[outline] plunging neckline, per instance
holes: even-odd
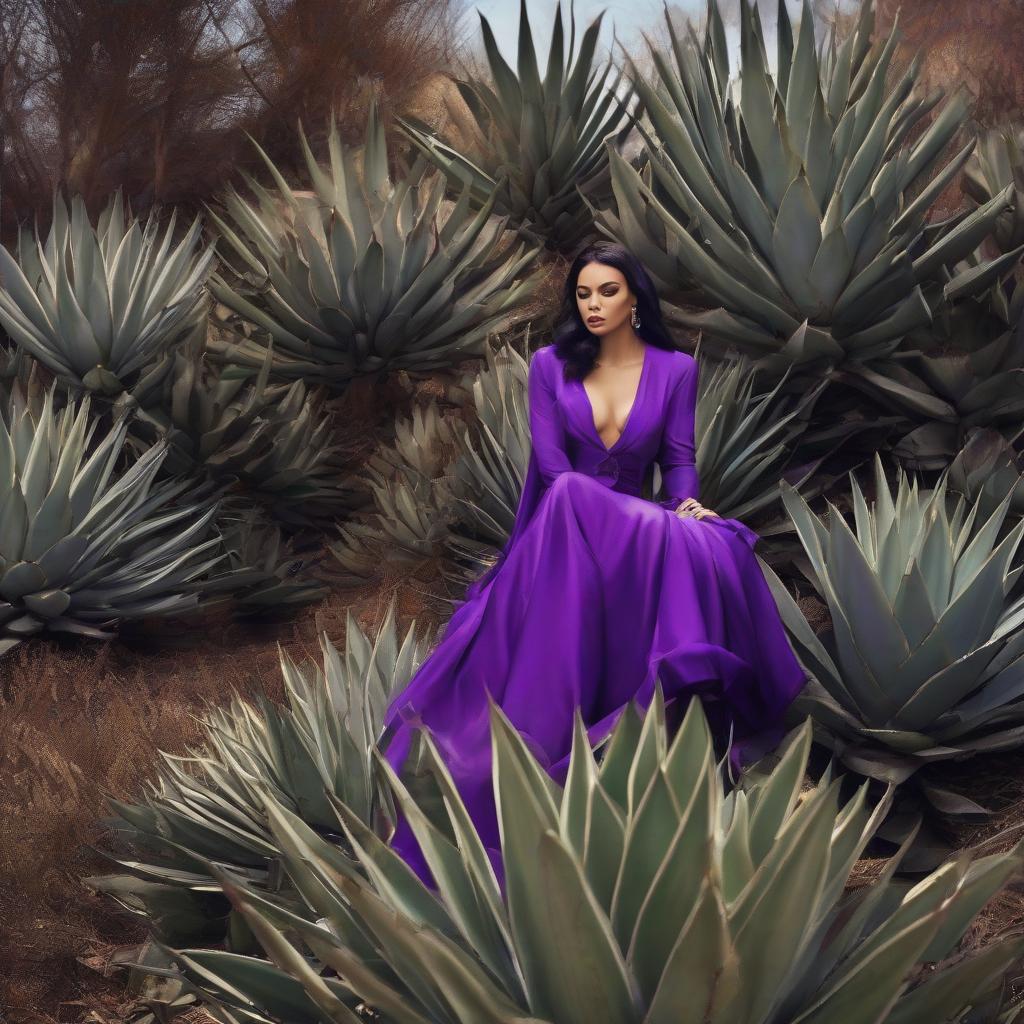
[[[587,419],[592,433],[603,450],[607,453],[614,451],[626,435],[634,416],[635,409],[639,403],[650,360],[650,344],[644,342],[644,356],[640,374],[632,402],[622,429],[617,439],[610,447],[605,444],[596,426],[592,404],[582,378],[576,379],[586,404]]]

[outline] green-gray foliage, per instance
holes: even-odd
[[[1015,288],[997,279],[976,293],[959,295],[947,302],[929,327],[911,332],[906,341],[916,349],[881,365],[889,383],[882,390],[899,389],[893,400],[899,406],[907,395],[925,394],[934,396],[946,405],[943,413],[915,427],[894,445],[893,453],[907,469],[944,469],[976,429],[995,429],[1011,442],[1020,436],[1024,407],[1024,288]],[[1002,263],[1005,273],[1012,273],[1012,264],[1020,261],[1020,249],[991,264]],[[966,270],[984,266],[975,256],[960,265]]]
[[[446,544],[456,568],[446,574],[463,586],[483,569],[489,557],[506,542],[511,532],[528,464],[531,446],[527,394],[531,333],[529,328],[519,344],[506,343],[487,352],[485,365],[467,384],[477,417],[472,428],[460,431],[456,455],[439,487],[449,522]]]
[[[182,612],[200,604],[205,574],[225,556],[210,551],[219,543],[210,526],[218,505],[186,479],[154,482],[168,448],[163,441],[146,450],[122,472],[116,472],[128,425],[121,417],[105,435],[96,438],[97,422],[90,418],[90,395],[55,412],[55,386],[40,401],[26,399],[17,385],[0,412],[0,653],[27,637],[45,631],[109,638],[120,621]]]
[[[1003,212],[996,222],[993,237],[999,251],[1006,253],[1024,244],[1024,127],[1016,125],[981,132],[976,150],[965,165],[961,185],[963,191],[979,206],[984,205],[1009,185],[1014,189],[1014,202],[1011,208]]]
[[[608,190],[608,169],[604,143],[620,148],[631,127],[625,116],[633,93],[628,86],[623,90],[621,70],[610,84],[611,57],[599,74],[594,61],[604,11],[597,16],[584,32],[577,52],[574,11],[567,48],[560,1],[556,6],[547,63],[542,79],[525,0],[521,0],[516,69],[506,63],[487,18],[480,12],[483,42],[491,78],[455,81],[470,117],[452,109],[460,141],[440,139],[424,122],[411,118],[398,118],[408,137],[453,180],[464,182],[477,206],[496,200],[495,210],[509,215],[544,244],[567,252],[596,231],[580,193],[603,199]]]
[[[948,489],[963,494],[971,503],[980,502],[979,518],[988,518],[1008,493],[1012,493],[1009,509],[1010,514],[1016,517],[1024,517],[1024,467],[1014,446],[998,431],[981,429],[974,431],[949,466]]]
[[[492,218],[493,197],[476,213],[471,212],[468,186],[443,216],[444,175],[431,173],[425,157],[392,181],[383,126],[372,106],[363,147],[344,146],[333,124],[328,137],[330,168],[320,166],[299,130],[314,193],[296,193],[261,149],[276,186],[276,195],[248,178],[256,202],[248,202],[232,189],[225,201],[228,217],[212,216],[222,233],[221,253],[234,259],[239,279],[233,284],[217,273],[211,279],[212,292],[227,306],[249,319],[273,340],[275,372],[341,389],[354,375],[399,367],[421,371],[444,366],[478,352],[488,332],[507,326],[537,279],[526,272],[538,251],[506,236],[504,219]],[[258,334],[232,357],[259,367],[264,354]]]
[[[340,799],[362,820],[377,827],[394,816],[390,795],[373,771],[371,749],[381,734],[384,712],[391,695],[407,683],[425,656],[426,642],[415,637],[415,621],[399,642],[392,604],[376,638],[371,641],[348,612],[344,654],[321,634],[322,668],[311,662],[298,667],[283,649],[279,653],[288,706],[280,706],[263,697],[254,703],[236,696],[224,707],[209,707],[202,719],[203,743],[181,756],[162,753],[159,771],[140,802],[110,801],[116,816],[110,823],[133,854],[116,862],[127,873],[91,879],[90,884],[117,897],[127,910],[150,921],[164,941],[185,942],[221,937],[229,923],[229,910],[211,873],[210,863],[228,865],[260,887],[281,890],[280,850],[265,813],[262,796],[267,793],[319,833],[341,838],[331,799]]]
[[[530,450],[526,389],[530,332],[528,328],[520,348],[509,342],[484,346],[485,365],[477,372],[465,375],[457,389],[471,397],[476,418],[472,429],[442,416],[435,403],[415,410],[412,422],[399,421],[395,444],[384,448],[368,463],[366,475],[374,493],[374,511],[369,520],[340,526],[341,541],[331,546],[332,553],[353,579],[364,579],[378,570],[381,558],[411,564],[424,559],[452,555],[461,566],[451,574],[446,563],[441,570],[464,586],[468,575],[480,570],[487,556],[506,541],[512,527]]]
[[[446,465],[456,444],[457,428],[441,414],[435,401],[425,406],[414,406],[411,418],[400,418],[395,425],[395,439],[372,456],[361,470],[361,484],[373,493],[373,511],[366,517],[338,525],[340,539],[328,546],[350,582],[364,582],[378,571],[382,561],[411,565],[437,556],[447,536],[450,503],[439,487],[446,474]]]
[[[995,429],[1013,444],[1019,437],[1024,401],[1024,287],[1020,286],[1024,237],[1024,167],[1018,139],[1012,131],[983,133],[963,170],[962,187],[973,202],[984,208],[1007,189],[1012,191],[1014,205],[998,214],[991,236],[955,266],[939,268],[925,287],[926,297],[934,312],[932,323],[909,333],[906,347],[914,351],[886,362],[882,370],[900,392],[894,396],[898,403],[906,393],[932,393],[946,404],[945,412],[916,427],[896,444],[893,452],[906,468],[942,469],[977,430]],[[928,228],[929,238],[936,240],[962,230],[965,216],[961,213]],[[993,247],[999,252],[993,260],[985,254]]]
[[[942,98],[938,93],[924,98],[913,90],[920,65],[920,56],[892,83],[888,75],[899,37],[897,27],[873,40],[874,3],[865,0],[853,32],[840,43],[833,28],[821,49],[816,43],[810,4],[805,0],[796,31],[785,3],[778,4],[776,72],[770,69],[757,5],[740,4],[741,53],[738,82],[731,82],[724,26],[717,0],[709,0],[704,39],[691,32],[680,38],[670,24],[672,52],[651,49],[656,71],[651,82],[634,69],[634,78],[651,125],[643,131],[648,162],[640,172],[610,151],[616,211],[594,213],[607,233],[629,245],[665,288],[718,308],[675,314],[681,323],[702,329],[706,344],[721,350],[734,346],[757,357],[762,369],[780,375],[792,364],[803,370],[839,363],[851,384],[871,392],[887,383],[870,365],[898,348],[909,331],[930,324],[933,313],[921,285],[972,252],[1009,204],[1010,186],[961,220],[956,230],[921,244],[928,210],[968,157],[974,142],[967,142],[949,162],[940,165],[939,157],[965,120],[966,100],[962,90],[940,108],[924,130],[908,138]],[[933,396],[913,392],[903,397],[910,411],[940,417],[948,408]]]
[[[0,245],[0,324],[18,345],[74,387],[113,396],[119,394],[145,368],[204,322],[209,304],[205,284],[214,262],[214,249],[201,246],[199,217],[180,240],[174,241],[176,216],[173,212],[161,236],[156,212],[151,212],[144,226],[131,216],[118,192],[92,226],[81,196],[72,197],[70,212],[60,195],[54,197],[52,224],[45,240],[21,231],[16,258]]]
[[[695,425],[701,503],[724,517],[745,519],[776,504],[784,471],[792,464],[807,427],[807,420],[825,386],[820,381],[795,400],[788,400],[782,393],[786,375],[766,391],[755,395],[756,376],[750,359],[744,356],[719,363],[700,358],[701,345],[697,349],[700,373]],[[797,489],[804,486],[823,460],[821,455],[798,468],[796,478],[790,481]]]
[[[226,555],[225,572],[212,575],[207,588],[210,595],[223,591],[234,612],[242,616],[274,616],[287,613],[300,606],[323,600],[331,592],[323,582],[313,577],[311,570],[320,559],[295,553],[292,541],[283,538],[280,528],[267,520],[258,508],[237,502],[238,507],[223,507],[217,521],[222,548]]]
[[[913,886],[893,879],[905,844],[872,883],[844,891],[852,869],[891,802],[892,786],[874,809],[866,807],[866,781],[843,803],[831,768],[807,790],[803,785],[811,734],[808,722],[789,736],[775,770],[755,773],[726,795],[699,699],[692,702],[674,740],[669,744],[660,689],[644,721],[629,708],[598,762],[577,712],[571,763],[564,788],[554,783],[499,708],[492,704],[495,784],[505,875],[500,888],[487,855],[432,741],[426,741],[427,764],[444,796],[443,811],[427,815],[381,756],[376,761],[413,828],[439,886],[435,893],[340,801],[337,818],[359,861],[355,864],[267,794],[266,809],[286,870],[307,908],[295,911],[230,871],[213,871],[272,962],[182,949],[173,954],[187,982],[218,993],[222,1019],[358,1021],[352,1007],[359,999],[393,1024],[592,1024],[826,1024],[934,1024],[962,1019],[962,1010],[998,996],[1002,973],[1024,949],[1020,936],[1002,937],[972,956],[945,963],[979,910],[1024,863],[1024,840],[1008,853],[977,857],[967,850]],[[907,988],[917,964],[940,963],[914,988]]]
[[[200,331],[150,369],[131,391],[128,401],[136,411],[131,433],[147,442],[156,437],[166,437],[171,444],[165,470],[174,475],[204,472],[217,481],[230,483],[267,509],[278,521],[293,526],[328,523],[352,506],[354,496],[338,468],[339,437],[325,408],[323,390],[308,391],[302,380],[272,383],[273,351],[269,346],[258,369],[230,361],[241,343],[226,348],[221,361],[213,362],[206,348],[205,331]]]
[[[900,468],[896,497],[891,494],[879,455],[875,457],[875,501],[870,508],[851,473],[854,530],[831,502],[826,520],[819,519],[792,488],[783,485],[783,500],[809,560],[807,575],[831,615],[831,629],[815,635],[783,585],[766,566],[766,575],[802,662],[813,676],[793,706],[814,716],[823,726],[821,735],[855,771],[901,782],[924,764],[979,752],[1015,749],[1024,743],[1024,598],[1009,595],[1024,566],[1012,564],[1024,527],[1022,519],[997,542],[1013,493],[1008,492],[990,516],[981,514],[982,498],[973,504],[947,495],[948,473],[943,473],[933,491],[922,493]]]

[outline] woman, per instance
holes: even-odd
[[[620,245],[602,242],[585,247],[569,269],[554,342],[533,353],[527,378],[532,451],[512,533],[496,564],[470,586],[435,648],[387,711],[385,755],[397,770],[404,763],[416,727],[427,725],[456,783],[501,880],[500,843],[492,790],[488,690],[552,776],[564,783],[571,748],[574,708],[580,706],[592,744],[606,736],[631,699],[646,709],[659,679],[674,721],[679,721],[691,694],[699,693],[714,731],[732,730],[729,763],[734,771],[772,749],[785,734],[781,716],[807,679],[787,640],[778,612],[753,551],[758,535],[736,519],[726,519],[700,505],[693,434],[699,368],[693,357],[675,348],[662,322],[656,292],[644,267]],[[392,844],[428,885],[433,880],[406,821],[401,820]],[[640,497],[645,475],[653,460],[659,463],[666,497],[655,503]]]

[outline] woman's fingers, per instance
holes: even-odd
[[[687,500],[693,504],[684,504],[679,506],[677,513],[681,518],[688,517],[694,517],[701,519],[711,516],[720,518],[719,514],[710,509],[708,509],[692,499]]]

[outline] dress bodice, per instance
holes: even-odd
[[[590,476],[615,491],[641,497],[647,470],[655,460],[660,467],[664,496],[655,503],[670,511],[687,497],[699,498],[699,481],[696,467],[694,434],[698,365],[693,357],[681,351],[665,349],[646,343],[645,358],[634,401],[621,434],[614,444],[607,448],[597,432],[589,398],[581,380],[564,380],[563,365],[552,344],[540,348],[532,355],[528,376],[528,396],[531,451],[511,534],[494,564],[466,589],[466,602],[475,598],[492,580],[533,517],[543,495],[560,473],[575,472]]]
[[[532,446],[528,468],[508,547],[519,537],[532,518],[544,493],[560,474],[571,472],[584,474],[616,492],[643,498],[643,485],[652,463],[657,463],[661,473],[661,497],[651,502],[672,513],[685,498],[700,499],[700,482],[696,464],[695,419],[700,367],[690,354],[646,343],[645,357],[634,400],[620,436],[612,446],[606,446],[597,431],[590,400],[581,380],[564,380],[563,365],[552,344],[539,349],[531,360],[528,378],[529,414]],[[758,539],[757,533],[737,519],[715,516],[710,521],[738,535],[752,550]]]
[[[694,423],[698,366],[693,357],[681,351],[663,349],[648,343],[635,397],[620,437],[608,448],[596,430],[591,402],[581,380],[563,378],[563,366],[552,343],[536,351],[531,361],[529,394],[532,446],[544,485],[549,485],[559,472],[569,469],[594,477],[613,489],[640,497],[645,477],[653,462],[659,463],[666,497],[658,503],[671,509],[687,497],[699,497],[699,483],[695,463]]]

